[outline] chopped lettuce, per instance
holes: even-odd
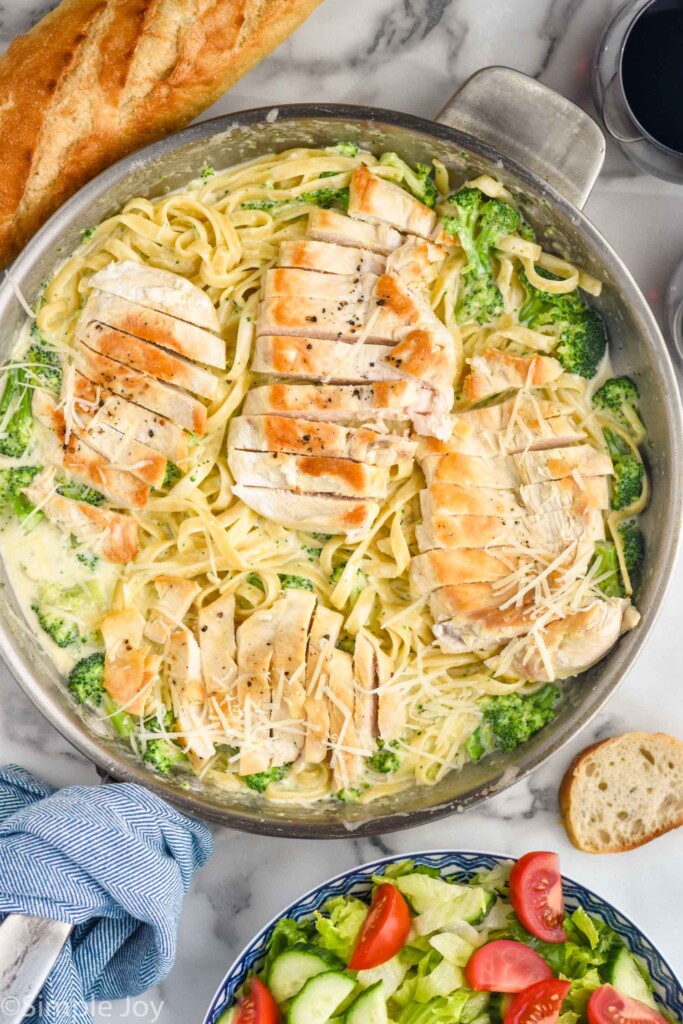
[[[318,934],[318,945],[348,962],[362,925],[368,912],[368,905],[353,896],[337,896],[328,901],[323,908],[323,913],[316,913],[315,924]]]

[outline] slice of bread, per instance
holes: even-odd
[[[593,853],[614,853],[633,849],[683,824],[683,742],[662,733],[653,734],[633,732],[605,740],[589,747],[576,757],[564,777],[559,796],[565,827],[572,843],[582,851]]]

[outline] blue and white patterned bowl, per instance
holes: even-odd
[[[281,918],[290,917],[300,919],[311,917],[330,897],[350,893],[367,899],[372,889],[372,875],[382,872],[387,865],[408,859],[437,869],[464,882],[480,871],[490,869],[510,859],[501,855],[477,852],[435,851],[412,854],[405,853],[376,860],[338,875],[310,891],[287,907],[264,927],[246,947],[231,966],[220,986],[205,1017],[204,1024],[215,1024],[223,1013],[232,1003],[248,972],[259,965],[264,956],[268,940],[274,926]],[[646,935],[609,903],[590,890],[563,876],[563,888],[566,906],[570,912],[580,906],[609,924],[624,940],[630,950],[644,962],[654,983],[655,991],[661,1005],[677,1020],[683,1022],[683,988],[670,967]]]

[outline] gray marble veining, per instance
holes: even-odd
[[[210,996],[234,955],[273,914],[304,890],[340,870],[387,853],[440,847],[483,848],[517,855],[533,847],[558,849],[565,871],[616,903],[652,936],[680,975],[683,970],[679,923],[669,910],[683,898],[680,874],[683,833],[669,835],[644,848],[618,857],[591,858],[572,849],[560,824],[556,789],[571,756],[592,740],[629,729],[664,730],[683,737],[683,703],[680,692],[683,646],[679,613],[683,603],[683,571],[679,571],[647,649],[603,714],[567,749],[535,775],[474,812],[383,838],[314,843],[257,838],[226,831],[216,833],[216,854],[194,882],[182,921],[177,965],[165,984],[139,1000],[101,1008],[95,1015],[102,1020],[160,1020],[166,1024],[200,1021]],[[488,64],[506,64],[534,75],[591,111],[590,80],[593,53],[605,22],[619,4],[613,0],[327,0],[292,39],[248,75],[208,113],[212,114],[290,102],[321,101],[372,104],[432,117],[470,73]],[[604,171],[586,210],[627,263],[659,316],[668,277],[683,254],[683,188],[639,175],[616,150],[610,148]],[[97,783],[96,772],[45,723],[3,670],[0,674],[0,758],[21,763],[57,784]],[[54,4],[30,0],[0,0],[0,47],[29,26]]]

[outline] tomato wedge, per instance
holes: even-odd
[[[554,1024],[558,1019],[563,1002],[570,988],[570,982],[552,978],[532,985],[516,996],[505,1016],[504,1024]]]
[[[587,1008],[587,1013],[590,1024],[666,1024],[665,1019],[653,1009],[644,1003],[623,994],[611,985],[607,984],[595,990],[590,997]]]
[[[236,1024],[279,1024],[280,1016],[278,1008],[274,998],[267,987],[256,977],[251,980],[249,991],[240,1001],[237,1014]]]
[[[476,950],[469,960],[465,968],[465,978],[469,987],[474,990],[504,993],[518,993],[537,982],[553,978],[553,972],[544,959],[532,949],[522,943],[510,940],[501,939],[490,942]]]
[[[561,878],[557,854],[550,852],[533,852],[525,855],[516,862],[510,874],[510,898],[514,909],[523,926],[534,936],[546,942],[557,943],[566,941],[567,937],[563,924],[564,908]]]
[[[363,924],[348,965],[351,970],[361,970],[376,967],[388,961],[402,949],[407,939],[411,925],[410,909],[404,897],[396,887],[389,883],[384,883],[375,890],[369,912]]]

